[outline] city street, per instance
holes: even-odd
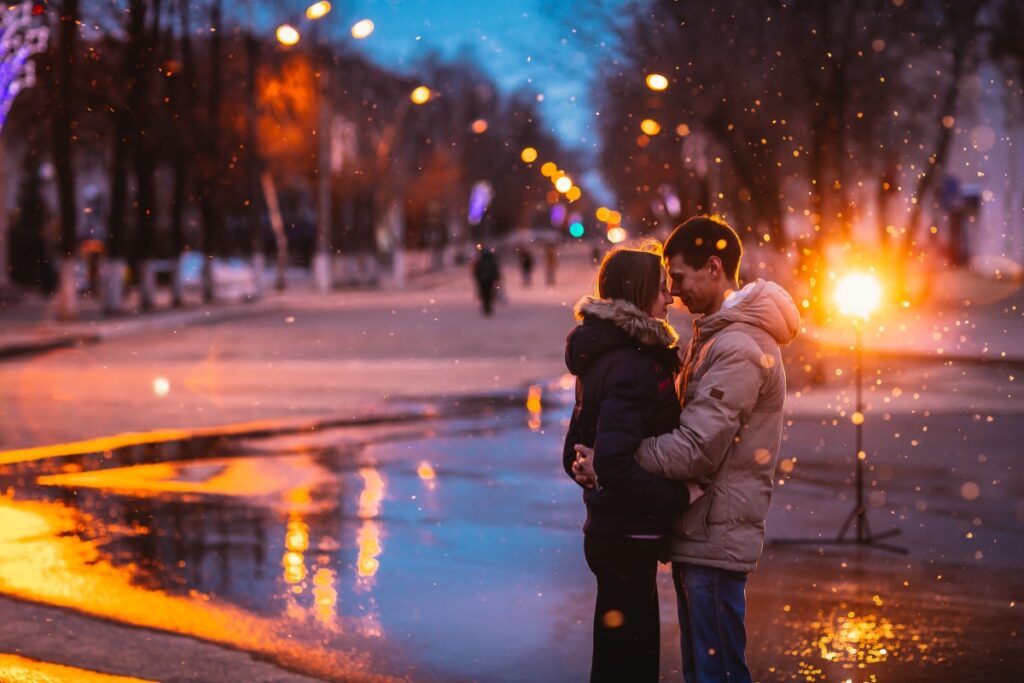
[[[574,300],[588,290],[593,267],[580,251],[564,257],[557,287],[523,289],[516,273],[506,271],[507,299],[490,319],[479,315],[465,271],[447,271],[401,291],[342,292],[319,298],[295,292],[265,311],[216,323],[133,336],[0,362],[4,546],[0,582],[5,595],[0,647],[23,658],[5,665],[39,671],[45,663],[87,672],[163,681],[446,680],[515,681],[586,680],[594,583],[583,559],[579,490],[560,472],[559,451],[573,394],[560,358]],[[870,353],[866,354],[866,498],[873,531],[901,530],[886,542],[907,549],[907,555],[847,545],[770,545],[748,585],[749,658],[757,681],[993,681],[1018,677],[1024,484],[1017,462],[1024,417],[1014,389],[1020,365],[953,363]],[[790,380],[789,415],[769,525],[769,540],[834,538],[854,503],[850,365],[842,354],[814,358],[813,331],[786,353]],[[679,680],[679,656],[670,575],[661,573],[664,680]],[[988,311],[985,334],[999,327],[999,306],[1020,305],[1017,291]],[[671,314],[685,335],[686,315]],[[1004,331],[1021,323],[1005,315]]]

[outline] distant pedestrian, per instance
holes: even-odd
[[[476,283],[478,295],[482,307],[482,311],[485,316],[490,316],[493,312],[493,306],[497,288],[499,287],[501,278],[499,261],[493,249],[481,245],[476,259],[473,264],[473,276]]]
[[[666,433],[678,426],[678,401],[672,376],[679,363],[676,333],[665,319],[671,299],[660,255],[647,251],[621,249],[610,253],[599,267],[597,296],[584,296],[574,308],[579,324],[568,335],[565,354],[568,369],[577,376],[577,399],[563,447],[563,468],[582,486],[588,516],[584,525],[584,555],[597,583],[593,631],[592,682],[651,682],[659,680],[660,646],[660,623],[656,577],[659,552],[672,515],[683,511],[702,494],[700,488],[643,471],[632,456],[643,438]],[[581,442],[595,449],[587,463],[575,454],[574,447]]]
[[[557,253],[555,245],[550,244],[545,247],[545,269],[546,283],[549,287],[555,285],[556,280],[557,258]]]
[[[520,252],[520,264],[522,276],[522,282],[524,287],[530,287],[532,280],[532,274],[534,267],[534,261],[532,253],[528,248],[523,247]]]

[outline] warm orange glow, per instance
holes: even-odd
[[[309,541],[308,530],[308,525],[300,521],[288,521],[285,543],[286,547],[290,551],[297,553],[302,553],[307,550]]]
[[[94,488],[142,498],[170,493],[187,494],[200,494],[264,499],[270,502],[279,501],[295,508],[311,504],[308,492],[332,476],[310,456],[300,455],[287,458],[265,457],[246,457],[160,463],[42,476],[37,480],[40,485],[74,488]]]
[[[276,38],[281,45],[292,46],[298,43],[300,39],[299,31],[289,24],[281,24],[276,30]]]
[[[373,22],[368,19],[364,19],[355,23],[351,28],[351,35],[358,40],[364,39],[373,33],[375,26]]]
[[[627,237],[626,231],[620,227],[612,227],[607,232],[607,238],[611,243],[615,244],[623,242]]]
[[[566,197],[570,202],[574,202],[580,199],[582,195],[582,192],[578,186],[573,186],[565,193]]]
[[[877,277],[869,273],[854,272],[846,275],[837,282],[834,294],[834,299],[842,314],[867,319],[879,307],[882,297],[882,287]]]
[[[484,119],[477,119],[472,123],[471,127],[472,131],[476,134],[481,134],[485,132],[488,128],[488,122]]]
[[[415,88],[410,94],[410,98],[413,103],[417,105],[422,105],[429,101],[433,95],[429,87],[421,85]]]
[[[327,15],[331,10],[331,4],[326,0],[321,0],[309,6],[306,11],[307,18],[311,20],[317,20]]]
[[[611,210],[608,221],[611,225],[617,225],[621,223],[622,218],[621,213],[615,210]]]
[[[560,199],[560,194],[556,191],[552,189],[546,195],[547,202],[550,204],[556,204]]]
[[[526,403],[526,407],[529,414],[528,425],[530,429],[535,431],[539,429],[541,425],[542,399],[543,387],[535,384],[529,387]]]
[[[676,126],[676,134],[681,137],[687,137],[690,133],[690,129],[688,125],[683,123]]]
[[[41,661],[10,654],[0,654],[0,681],[7,683],[157,683],[151,680],[101,673],[75,667]]]
[[[0,554],[0,582],[6,594],[24,600],[41,603],[155,631],[177,633],[258,654],[293,666],[314,677],[336,679],[348,676],[357,664],[351,654],[304,643],[282,632],[279,619],[259,616],[211,596],[198,593],[188,596],[173,595],[139,584],[133,566],[114,566],[102,555],[94,544],[81,541],[76,531],[80,524],[80,513],[57,503],[20,502],[16,505],[0,498],[0,546],[6,550]],[[88,682],[94,680],[82,675],[67,680]],[[0,680],[9,680],[3,673],[5,662],[0,662]]]
[[[338,593],[334,586],[336,579],[336,574],[332,569],[325,567],[319,567],[313,577],[314,615],[317,620],[328,627],[336,627]]]
[[[663,75],[656,73],[652,73],[647,76],[645,80],[648,87],[649,88],[654,91],[663,91],[668,87],[669,83],[668,79]]]
[[[538,157],[538,153],[536,149],[532,147],[527,147],[522,150],[521,155],[521,160],[525,163],[533,163]]]
[[[541,167],[541,172],[543,176],[547,177],[551,177],[555,175],[558,171],[557,166],[554,162],[548,162],[544,163]]]
[[[378,558],[382,551],[380,543],[380,529],[375,522],[368,520],[362,524],[357,533],[357,544],[359,549],[356,563],[358,576],[365,578],[369,578],[375,575],[380,565]]]
[[[611,214],[610,210],[606,207],[602,206],[597,209],[595,213],[597,220],[604,222],[608,222]]]
[[[153,390],[155,395],[160,396],[166,396],[170,390],[170,384],[166,377],[156,377],[153,381]]]
[[[435,480],[436,472],[429,462],[421,462],[417,469],[417,473],[420,478],[425,481]]]
[[[555,180],[555,189],[561,193],[565,193],[569,191],[569,189],[573,187],[572,179],[568,176],[563,175]]]
[[[661,130],[660,124],[652,119],[645,119],[641,122],[640,127],[644,134],[651,136],[657,135]]]
[[[369,519],[379,515],[385,487],[385,482],[377,470],[371,467],[364,467],[359,469],[359,473],[364,483],[364,488],[360,495],[358,506],[358,516],[362,519]]]

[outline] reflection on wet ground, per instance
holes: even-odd
[[[138,678],[118,676],[35,660],[15,655],[0,654],[0,681],[7,683],[157,683]]]
[[[298,433],[275,432],[142,445],[0,465],[0,591],[23,598],[70,608],[128,623],[183,633],[249,650],[295,670],[329,679],[357,680],[378,672],[417,680],[560,681],[586,679],[593,583],[581,553],[579,493],[560,470],[559,457],[570,392],[556,386],[530,388],[524,404],[439,414],[443,418],[337,427]],[[771,547],[749,586],[750,661],[759,681],[823,681],[1006,680],[1021,625],[1016,604],[1022,584],[1009,565],[974,564],[956,537],[963,522],[980,534],[995,528],[987,548],[996,558],[1019,558],[1018,533],[997,532],[1007,516],[996,499],[983,527],[963,519],[940,468],[905,485],[888,484],[886,509],[904,526],[911,556],[896,558],[853,549],[824,553],[812,547]],[[797,534],[816,532],[845,513],[843,468],[849,463],[805,454],[785,474],[770,525]],[[679,661],[670,577],[662,571],[664,678],[678,677]],[[815,428],[811,423],[790,426],[802,444],[813,444]],[[987,464],[998,468],[1009,448],[986,445]],[[898,466],[880,454],[874,464]]]

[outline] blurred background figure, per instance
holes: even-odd
[[[485,246],[480,246],[478,255],[473,265],[473,276],[475,280],[479,297],[484,315],[488,316],[492,314],[495,295],[501,279],[499,261],[493,249]]]
[[[520,252],[520,264],[522,276],[522,282],[524,287],[530,287],[532,279],[532,273],[534,266],[534,261],[532,253],[528,248],[523,247]]]
[[[545,270],[546,284],[549,286],[554,286],[556,281],[557,255],[555,244],[548,244],[545,249]]]

